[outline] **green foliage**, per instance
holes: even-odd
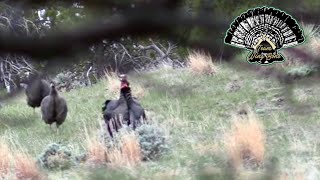
[[[71,72],[67,72],[65,73],[61,73],[57,74],[57,76],[55,78],[55,82],[58,84],[64,85],[69,84],[71,84],[72,80],[72,74]]]
[[[85,83],[81,81],[79,77],[76,76],[76,74],[69,71],[65,72],[62,72],[56,75],[55,79],[53,80],[57,83],[57,87],[62,88],[66,88],[66,90],[74,89],[78,88],[85,87]]]
[[[44,20],[45,19],[49,18],[50,20],[51,29],[49,30],[59,30],[63,29],[72,28],[76,25],[77,25],[81,22],[86,18],[89,16],[87,15],[86,17],[86,9],[82,7],[75,4],[62,2],[61,1],[57,1],[55,2],[49,2],[46,4],[40,7],[38,6],[34,6],[32,10],[28,9],[27,8],[26,13],[25,15],[32,20],[37,20],[39,19],[37,11],[41,9],[45,9],[45,13],[43,16]],[[39,24],[41,28],[45,28],[43,26]]]
[[[157,159],[162,155],[169,150],[169,147],[167,143],[167,140],[164,133],[162,129],[155,125],[150,125],[144,124],[136,129],[137,132],[139,136],[139,140],[143,158],[143,160],[155,160]]]
[[[38,158],[38,165],[39,163],[41,167],[44,168],[52,170],[65,170],[71,168],[72,165],[74,165],[74,161],[73,160],[71,151],[66,147],[61,144],[52,143],[54,144],[49,144],[43,152]]]

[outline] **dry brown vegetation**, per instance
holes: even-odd
[[[34,159],[31,158],[28,154],[20,152],[21,151],[10,149],[8,144],[5,140],[1,140],[0,147],[0,171],[1,175],[0,177],[4,179],[12,179],[23,180],[27,179],[34,180],[41,180],[45,179],[45,177],[40,171],[36,164]]]
[[[193,52],[189,52],[189,54],[187,58],[187,62],[190,69],[193,73],[201,75],[212,75],[216,73],[218,69],[217,68],[214,64],[212,59],[211,56],[202,51],[191,51]]]
[[[108,91],[115,95],[118,95],[120,90],[120,82],[118,77],[116,73],[112,72],[105,72],[105,74],[107,82],[107,87]]]
[[[89,138],[87,142],[87,158],[86,163],[90,166],[92,167],[104,165],[106,164],[107,157],[106,159],[106,152],[107,150],[103,143],[99,142],[96,138]]]
[[[132,88],[133,89],[132,92],[132,96],[137,98],[141,98],[145,96],[148,92],[145,88],[140,85],[136,83],[135,84]]]
[[[249,168],[256,167],[262,165],[265,155],[265,134],[264,129],[262,124],[258,118],[250,108],[247,108],[247,115],[243,116],[233,114],[232,123],[230,131],[226,132],[224,137],[225,147],[229,158],[232,165],[235,167],[243,166]]]
[[[93,135],[89,136],[87,132],[87,145],[86,147],[88,152],[87,157],[86,164],[90,166],[90,167],[94,167],[106,165],[110,167],[133,167],[139,164],[142,160],[140,146],[137,136],[133,133],[123,133],[119,139],[119,146],[113,146],[112,148],[108,148],[104,143],[98,140],[97,136]]]
[[[16,178],[20,180],[24,180],[28,179],[35,180],[41,180],[46,178],[42,175],[34,161],[29,155],[21,153],[17,153],[14,158],[15,164],[15,170]]]
[[[125,133],[120,139],[120,146],[119,148],[115,148],[107,152],[107,155],[111,165],[117,167],[125,166],[128,167],[133,167],[137,165],[141,162],[142,158],[141,154],[140,145],[136,135],[133,133]]]
[[[0,146],[0,175],[1,175],[0,177],[3,177],[7,175],[10,171],[11,164],[10,164],[12,156],[11,158],[10,154],[11,156],[10,150],[7,144],[2,140],[1,139]]]

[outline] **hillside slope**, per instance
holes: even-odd
[[[295,99],[300,102],[307,102],[312,105],[312,111],[305,113],[294,113],[281,94],[282,87],[274,80],[262,78],[247,72],[236,71],[223,63],[217,66],[219,70],[214,76],[196,75],[192,74],[188,69],[175,70],[171,69],[164,69],[152,72],[128,76],[133,87],[140,86],[142,92],[139,98],[142,104],[147,110],[147,114],[152,123],[157,124],[166,130],[170,143],[170,152],[157,161],[144,163],[140,166],[127,170],[132,176],[148,179],[155,177],[159,179],[169,178],[178,179],[194,179],[199,165],[207,167],[213,172],[217,169],[224,167],[228,158],[224,144],[226,140],[223,135],[230,130],[232,122],[232,113],[238,112],[248,104],[258,116],[258,120],[262,123],[266,134],[265,155],[265,163],[273,156],[278,158],[281,170],[295,176],[298,172],[307,175],[315,173],[320,164],[318,160],[320,155],[318,150],[319,138],[318,130],[320,113],[317,107],[320,98],[316,92],[319,86],[307,89],[296,89]],[[83,144],[86,137],[85,128],[99,128],[99,122],[102,122],[101,108],[105,99],[116,98],[118,94],[106,89],[108,81],[101,81],[96,85],[60,94],[66,98],[69,109],[68,117],[62,126],[59,134],[53,133],[42,120],[39,109],[33,115],[33,110],[26,105],[25,96],[18,97],[4,107],[0,109],[0,133],[2,138],[11,140],[16,147],[36,158],[48,144],[60,142],[70,147],[74,153],[81,153],[85,145]],[[48,171],[49,179],[84,179],[82,167],[63,171]],[[249,175],[249,171],[244,171],[243,177]],[[108,170],[102,173],[107,174]]]

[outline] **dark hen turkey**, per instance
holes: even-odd
[[[27,97],[27,104],[34,109],[37,107],[40,107],[41,103],[41,102],[45,96],[46,97],[50,92],[50,86],[48,82],[44,79],[43,79],[39,73],[33,72],[35,73],[29,73],[27,79],[25,88],[26,88],[25,92]]]
[[[51,128],[52,123],[56,123],[56,127],[59,128],[59,126],[63,124],[67,116],[68,110],[67,104],[65,99],[59,95],[53,83],[51,83],[51,87],[50,94],[43,99],[41,103],[41,108],[42,118],[45,122],[45,123],[50,125]]]

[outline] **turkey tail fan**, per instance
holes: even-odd
[[[262,7],[256,8],[254,9],[250,9],[246,12],[243,13],[234,20],[227,32],[225,38],[225,43],[237,47],[242,48],[246,48],[252,50],[261,38],[265,35],[275,46],[277,50],[283,47],[288,47],[297,45],[304,42],[303,32],[300,28],[295,19],[294,19],[289,15],[282,11],[271,7],[267,7]]]

